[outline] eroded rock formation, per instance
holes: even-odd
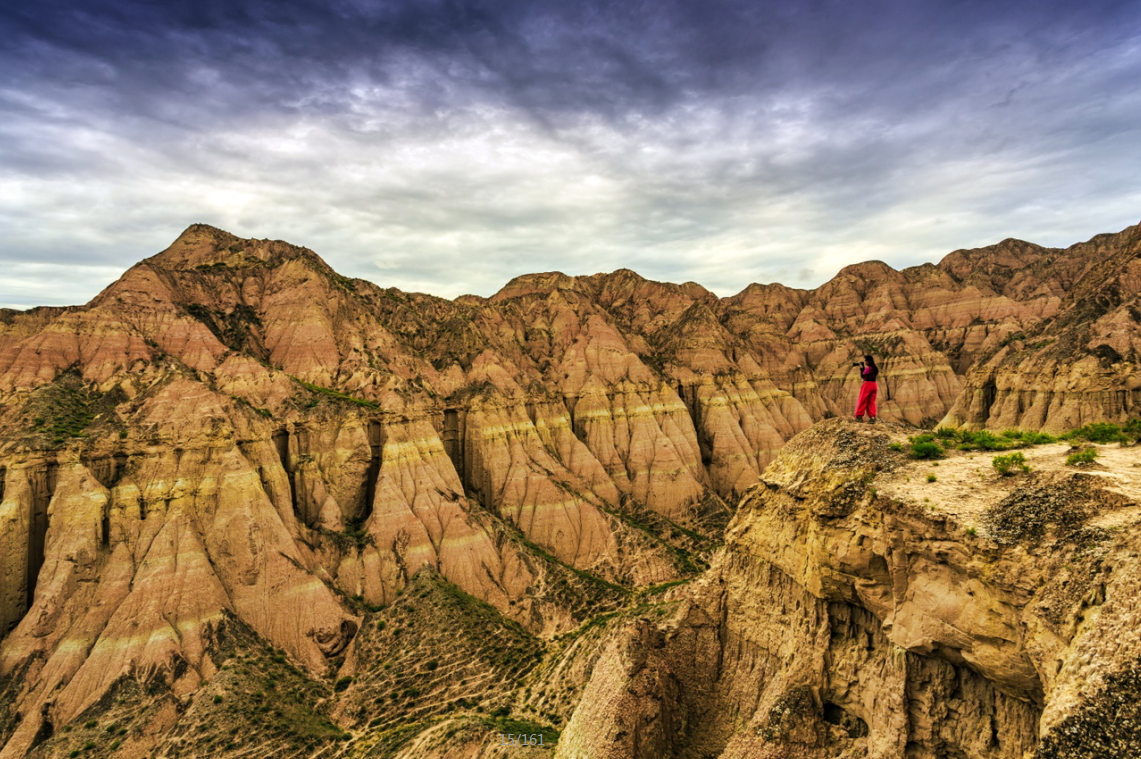
[[[933,498],[916,498],[911,482],[932,469],[888,449],[907,429],[875,429],[835,419],[795,438],[766,471],[733,520],[724,551],[665,623],[642,618],[612,637],[560,742],[559,757],[764,757],[985,758],[1133,756],[1141,745],[1141,716],[1137,711],[1141,564],[1141,478],[1128,451],[1096,474],[1063,471],[1064,445],[1037,453],[1042,470],[1009,482],[964,453],[952,472],[945,463]],[[992,480],[967,503],[955,494],[978,487],[980,477]]]
[[[858,382],[849,361],[869,350],[882,358],[881,419],[919,423],[939,420],[1049,428],[1137,414],[1137,227],[1062,252],[1012,240],[899,272],[876,262],[849,267],[814,292],[760,284],[721,300],[698,285],[650,282],[627,270],[583,278],[551,273],[518,277],[491,298],[466,296],[450,301],[341,277],[311,251],[275,241],[243,239],[195,224],[165,251],[136,265],[85,307],[0,313],[0,728],[0,757],[64,755],[85,745],[63,729],[116,715],[123,755],[191,756],[212,712],[202,699],[227,683],[255,711],[267,677],[287,680],[324,706],[297,697],[291,732],[265,754],[308,756],[315,742],[339,740],[341,726],[364,732],[371,722],[334,705],[331,684],[353,676],[360,654],[387,632],[376,624],[424,570],[443,583],[436,614],[454,617],[453,590],[495,609],[521,650],[572,631],[636,602],[645,588],[695,577],[708,563],[738,502],[790,438],[823,418],[846,415]],[[554,724],[568,719],[598,651],[569,644],[543,679],[514,705]],[[422,688],[393,679],[383,698],[403,704]],[[845,623],[877,636],[869,604]],[[778,571],[765,569],[757,587],[785,583]],[[466,601],[455,609],[481,620],[486,608]],[[1009,696],[1011,725],[1022,723],[1019,696]],[[498,661],[481,672],[519,672],[515,662]],[[266,659],[240,668],[243,647]],[[484,692],[479,708],[502,703]],[[821,602],[810,587],[801,604]],[[436,714],[412,703],[407,714]],[[422,745],[447,743],[434,732]]]

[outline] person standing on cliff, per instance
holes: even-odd
[[[869,415],[868,423],[875,423],[877,415],[876,398],[878,389],[877,380],[879,371],[872,355],[864,355],[864,361],[852,365],[860,368],[863,381],[860,389],[855,412],[855,419],[862,422],[865,413]]]

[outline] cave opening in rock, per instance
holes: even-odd
[[[825,722],[841,727],[853,738],[860,738],[868,735],[868,726],[864,720],[852,714],[837,704],[830,702],[825,702],[823,706],[823,718]]]

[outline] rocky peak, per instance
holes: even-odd
[[[491,297],[491,302],[500,302],[513,298],[535,294],[548,294],[558,290],[577,290],[577,280],[561,272],[546,272],[518,276],[508,282],[504,287]]]

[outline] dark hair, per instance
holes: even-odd
[[[864,359],[867,364],[874,368],[878,368],[874,360],[873,356],[869,355],[864,355]]]

